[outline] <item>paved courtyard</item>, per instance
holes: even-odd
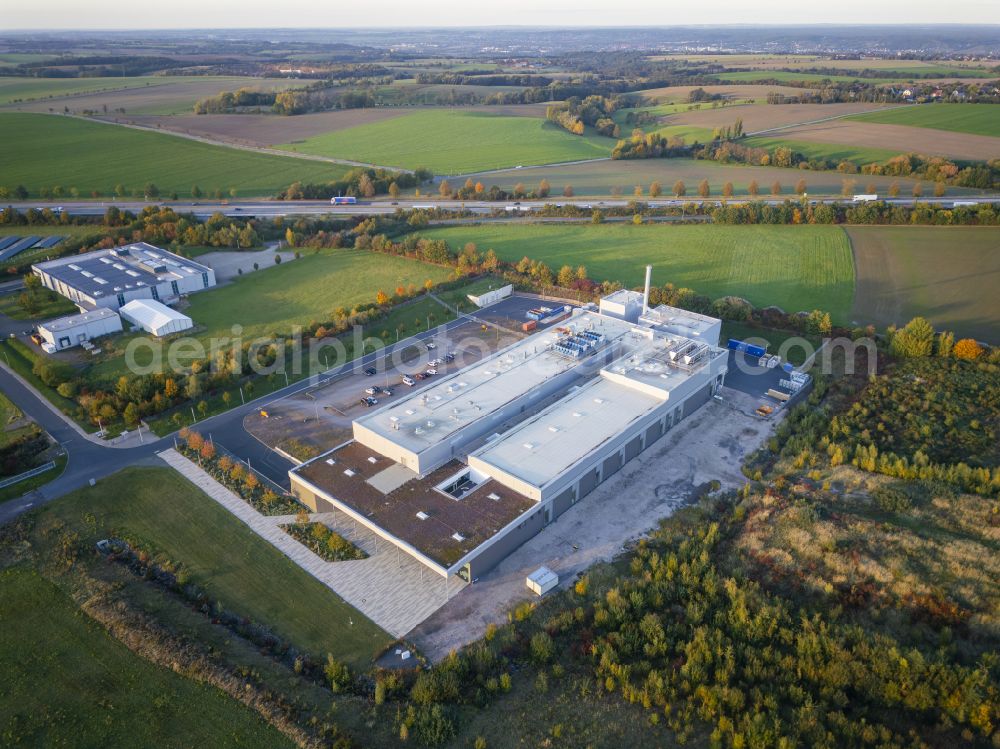
[[[166,462],[289,558],[394,637],[402,637],[468,585],[456,577],[449,578],[447,588],[444,579],[392,545],[357,525],[342,513],[319,513],[310,515],[312,520],[324,523],[370,555],[368,559],[337,562],[327,562],[283,531],[281,525],[295,522],[295,516],[264,516],[201,469],[171,448],[158,454]]]

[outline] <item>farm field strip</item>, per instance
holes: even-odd
[[[855,156],[843,156],[859,163],[884,159],[900,153],[914,152],[929,155],[938,155],[961,160],[983,161],[1000,157],[1000,137],[934,130],[923,127],[865,122],[852,119],[840,119],[826,122],[783,129],[779,138],[772,139],[772,146],[794,141],[793,149],[820,155],[825,151],[840,152]],[[803,146],[810,142],[813,146]]]
[[[23,183],[33,195],[42,187],[60,185],[67,189],[75,186],[83,196],[96,189],[108,196],[116,184],[122,184],[131,192],[152,181],[164,195],[174,191],[187,195],[195,183],[205,192],[234,189],[239,197],[272,194],[297,180],[319,182],[336,179],[345,173],[346,168],[341,165],[252,152],[192,141],[181,137],[77,119],[49,115],[0,112],[0,136],[11,156],[6,163],[2,179],[11,186]],[[78,148],[82,140],[88,143],[87,150]]]
[[[670,118],[669,124],[687,125],[711,128],[732,126],[737,118],[743,120],[743,130],[747,133],[811,122],[848,116],[880,109],[886,105],[866,103],[832,104],[759,104],[737,105],[712,109],[708,108],[687,112],[681,112]]]
[[[994,137],[1000,137],[1000,114],[989,104],[958,104],[942,103],[938,104],[923,105],[857,115],[850,118],[859,122],[900,125]]]
[[[714,299],[731,294],[743,297],[760,306],[776,305],[790,312],[818,308],[829,311],[837,321],[847,319],[854,296],[854,268],[849,243],[839,226],[766,226],[565,225],[539,224],[490,225],[442,227],[420,232],[421,236],[446,239],[454,249],[473,241],[481,251],[493,248],[501,259],[515,262],[525,256],[546,262],[555,272],[564,264],[585,266],[592,279],[619,281],[631,287],[642,283],[645,264],[653,263],[655,283],[689,287]]]
[[[24,77],[0,77],[0,105],[21,101],[40,99],[48,100],[85,93],[151,87],[165,85],[172,81],[168,77],[144,76],[142,77],[110,78],[56,78],[48,79]]]

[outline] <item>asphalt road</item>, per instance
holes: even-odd
[[[461,201],[425,199],[427,200],[367,201],[347,206],[335,206],[326,201],[274,201],[268,200],[234,201],[145,201],[127,200],[82,201],[39,201],[18,203],[16,207],[22,211],[32,208],[59,208],[73,215],[102,215],[108,207],[114,206],[137,213],[149,206],[169,207],[180,213],[192,213],[199,217],[207,217],[215,213],[237,217],[242,216],[267,217],[305,215],[377,215],[391,214],[400,209],[426,208],[463,209],[476,214],[488,214],[516,204],[512,202]],[[523,208],[537,209],[545,205],[573,205],[584,209],[625,207],[632,201],[625,199],[601,200],[582,198],[563,198],[540,201],[523,200],[516,203]],[[957,201],[973,201],[1000,204],[1000,194],[971,197],[930,197],[917,200],[911,197],[884,199],[887,203],[908,206],[918,202],[931,205],[951,206]],[[701,201],[691,199],[663,198],[642,201],[653,207],[677,207]],[[809,200],[818,203],[844,203],[844,198],[818,196]],[[765,198],[758,202],[781,204],[792,196],[780,198]],[[726,204],[742,204],[750,201],[746,199],[730,199]]]

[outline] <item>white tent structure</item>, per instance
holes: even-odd
[[[163,336],[182,331],[193,327],[193,322],[191,318],[154,300],[146,299],[135,299],[122,306],[119,311],[122,318],[157,337]]]

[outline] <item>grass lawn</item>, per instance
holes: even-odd
[[[421,285],[429,278],[436,283],[449,279],[452,270],[409,259],[359,250],[338,249],[316,252],[307,250],[300,259],[240,276],[230,284],[191,296],[190,306],[184,311],[199,325],[208,329],[198,337],[206,340],[210,336],[230,335],[231,326],[237,323],[243,326],[243,339],[269,334],[274,331],[289,331],[294,325],[308,325],[311,321],[328,319],[332,311],[341,306],[349,309],[360,303],[374,302],[377,291],[381,289],[391,295],[397,286]]]
[[[0,314],[18,320],[47,319],[55,317],[74,314],[78,312],[76,305],[66,298],[47,289],[43,289],[37,293],[37,306],[30,313],[21,306],[20,300],[21,292],[0,296]]]
[[[541,118],[491,115],[487,113],[452,110],[429,110],[312,137],[299,142],[284,144],[281,148],[384,165],[409,168],[426,167],[439,174],[455,174],[522,165],[530,165],[609,157],[615,140],[593,134],[573,135]]]
[[[139,658],[78,611],[71,597],[33,570],[17,566],[0,572],[0,670],[4,675],[4,697],[0,704],[0,733],[6,746],[92,746],[115,747],[151,746],[166,747],[219,746],[278,747],[293,744],[250,710],[213,687],[202,685]]]
[[[58,520],[79,532],[85,544],[116,534],[134,539],[163,557],[181,565],[197,583],[226,608],[260,622],[301,649],[323,658],[328,652],[355,665],[365,665],[378,650],[389,642],[390,636],[259,537],[217,503],[170,469],[132,469],[123,471],[45,507],[40,527]],[[93,515],[97,522],[85,521],[85,515]]]
[[[7,187],[22,184],[35,196],[41,187],[61,186],[66,189],[76,187],[84,196],[96,189],[108,196],[119,183],[132,192],[153,181],[164,195],[174,191],[187,196],[195,183],[206,192],[235,188],[239,196],[269,195],[295,181],[322,182],[341,177],[347,168],[337,165],[244,151],[192,141],[180,137],[65,117],[40,114],[0,113],[0,142],[4,142],[6,156],[2,178]]]
[[[556,271],[564,264],[585,266],[594,280],[618,280],[631,287],[643,283],[645,263],[654,264],[654,280],[659,286],[669,282],[715,298],[730,294],[745,297],[758,306],[777,305],[790,311],[820,308],[829,311],[837,321],[847,318],[853,299],[854,270],[849,243],[840,228],[819,226],[751,226],[577,225],[489,224],[446,227],[421,232],[422,236],[446,239],[453,248],[474,241],[482,252],[492,247],[503,260],[515,261],[526,256],[546,262]]]
[[[947,227],[853,226],[844,228],[852,243],[857,266],[857,292],[852,318],[860,323],[891,324],[903,325],[914,316],[922,315],[938,328],[953,330],[960,337],[969,336],[995,344],[1000,343],[1000,306],[997,302],[996,281],[1000,274],[1000,227]]]
[[[988,104],[952,104],[942,103],[895,109],[853,116],[848,119],[875,123],[911,126],[997,137],[1000,137],[1000,115]]]

